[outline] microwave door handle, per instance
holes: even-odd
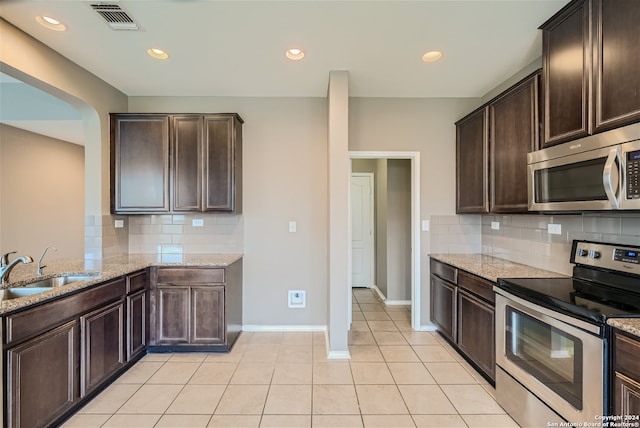
[[[605,163],[603,174],[603,184],[606,195],[611,204],[613,209],[618,209],[620,205],[620,200],[618,196],[620,193],[620,184],[619,173],[620,159],[619,150],[616,148],[611,150]]]

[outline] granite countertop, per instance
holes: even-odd
[[[35,272],[36,262],[25,265],[21,264],[16,267],[11,274],[11,283],[3,284],[1,288],[20,287],[30,282],[62,275],[79,274],[92,276],[89,280],[73,282],[69,284],[53,288],[44,292],[28,296],[0,301],[0,316],[13,311],[20,309],[100,283],[152,266],[163,267],[226,267],[241,259],[243,254],[133,254],[101,259],[81,259],[52,261],[48,263],[43,276],[36,278]]]
[[[530,266],[483,254],[429,254],[430,257],[447,264],[494,282],[499,278],[538,278],[567,277],[567,275]]]
[[[640,319],[636,318],[611,318],[607,320],[607,324],[611,326],[631,334],[640,337]]]

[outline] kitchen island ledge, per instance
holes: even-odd
[[[21,287],[31,282],[62,275],[83,274],[88,274],[92,275],[90,280],[69,283],[38,294],[2,301],[0,305],[0,317],[11,312],[29,307],[57,297],[143,269],[150,267],[226,267],[240,260],[244,255],[236,253],[213,253],[211,254],[130,254],[101,259],[75,259],[59,260],[48,262],[45,269],[45,274],[39,277],[35,276],[36,263],[16,266],[11,276],[11,282],[2,285],[2,288]]]

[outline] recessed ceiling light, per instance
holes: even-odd
[[[285,55],[288,59],[295,60],[301,60],[305,56],[304,52],[300,49],[296,48],[293,48],[286,51]]]
[[[40,15],[35,18],[38,23],[52,30],[57,31],[66,31],[66,26],[62,22],[52,17],[44,15]]]
[[[164,60],[164,59],[168,59],[169,57],[168,53],[160,49],[154,48],[150,48],[146,50],[148,54],[149,55],[154,58]]]
[[[432,62],[437,61],[442,58],[443,54],[439,51],[430,51],[426,53],[422,56],[422,60],[425,62]]]

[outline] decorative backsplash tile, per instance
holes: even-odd
[[[572,240],[577,239],[633,245],[640,245],[640,215],[624,213],[586,213],[569,215],[484,215],[430,216],[431,231],[429,235],[430,253],[482,253],[548,270],[571,275],[572,266],[569,262]],[[548,229],[550,224],[560,226],[561,234],[551,234]],[[499,223],[499,229],[492,228],[492,223]]]

